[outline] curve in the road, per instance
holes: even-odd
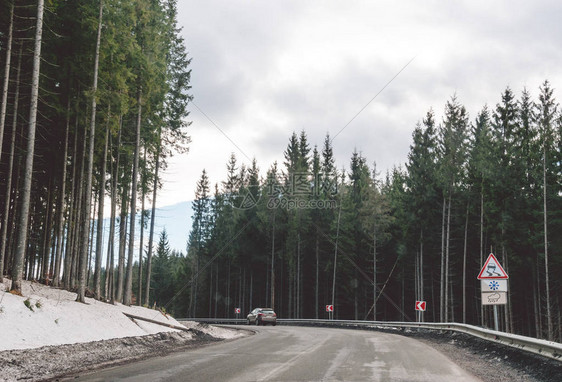
[[[344,329],[280,326],[255,328],[256,335],[234,341],[215,344],[207,347],[171,354],[101,371],[80,377],[78,381],[286,381],[391,381],[472,382],[481,380],[462,369],[438,351],[415,339],[393,334]]]

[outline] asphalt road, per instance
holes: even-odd
[[[446,381],[464,382],[481,380],[463,370],[442,354],[425,344],[411,338],[385,333],[343,329],[280,326],[251,328],[257,333],[245,338],[154,358],[81,376],[77,381],[268,381],[429,381],[433,382]]]

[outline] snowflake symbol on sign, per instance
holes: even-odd
[[[494,280],[489,283],[489,286],[491,290],[495,291],[499,289],[499,284],[498,282]]]

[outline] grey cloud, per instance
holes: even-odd
[[[379,15],[364,13],[348,4],[338,14],[334,5],[296,1],[270,3],[210,1],[195,5],[191,2],[179,2],[184,20],[186,40],[193,59],[192,85],[196,103],[246,150],[249,156],[256,156],[263,171],[275,160],[282,164],[282,154],[293,131],[306,130],[311,144],[321,146],[326,132],[335,135],[386,83],[414,54],[418,55],[414,62],[335,139],[334,144],[339,166],[347,166],[354,147],[362,152],[371,164],[375,160],[382,170],[405,162],[414,126],[432,106],[440,122],[445,102],[455,93],[468,110],[472,120],[485,103],[492,107],[499,101],[501,92],[509,85],[517,94],[525,86],[535,91],[546,77],[559,89],[562,85],[559,63],[562,59],[562,25],[559,21],[562,5],[555,1],[451,2],[433,1],[397,6],[379,26]],[[330,50],[332,37],[348,33],[349,41],[363,37],[362,49],[380,50],[378,59],[366,60],[367,52],[358,51],[349,57],[338,57],[332,70],[325,70],[326,62],[309,63],[308,71],[297,81],[281,83],[274,81],[285,68],[279,64],[279,58],[294,44],[307,39],[310,33],[327,36],[321,47],[304,45],[303,49]],[[382,42],[389,41],[401,44],[417,37],[422,41],[417,52],[384,52]],[[250,137],[234,135],[232,127],[245,121],[254,134]],[[377,25],[372,36],[356,36],[352,27]],[[195,109],[191,116],[206,128],[214,129]],[[332,27],[326,31],[309,29],[315,20]],[[258,118],[251,122],[252,113],[276,116],[267,121]],[[255,104],[265,109],[254,111]],[[323,79],[318,73],[329,73]]]

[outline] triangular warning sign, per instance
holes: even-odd
[[[507,274],[494,255],[491,252],[485,263],[477,278],[480,280],[485,279],[509,279]]]

